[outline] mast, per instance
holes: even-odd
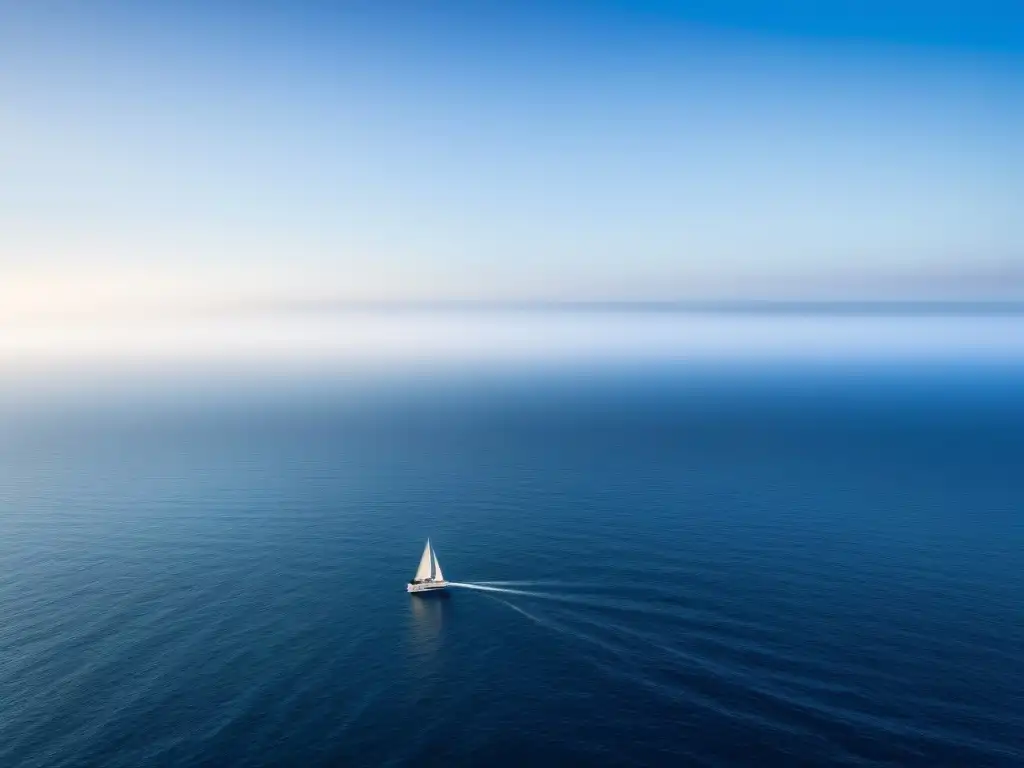
[[[432,564],[433,559],[429,539],[428,539],[413,580],[419,581],[431,578]]]

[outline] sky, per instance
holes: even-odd
[[[1023,297],[1024,280],[1024,6],[1015,0],[832,0],[828,2],[679,1],[501,2],[47,2],[0,2],[0,316],[7,319],[267,302],[449,300],[627,301],[779,297],[820,298]]]

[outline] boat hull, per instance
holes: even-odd
[[[429,582],[411,583],[407,585],[407,592],[411,594],[442,591],[448,587],[448,581],[431,581]]]

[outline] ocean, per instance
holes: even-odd
[[[467,371],[355,381],[323,373],[304,382],[253,384],[236,397],[231,386],[150,389],[138,383],[25,408],[9,393],[0,417],[0,765],[10,768],[93,766],[1018,766],[1024,762],[1024,371],[1008,365],[889,363],[703,371],[681,363],[648,370],[563,368],[477,376]],[[445,597],[410,597],[405,591],[428,535],[453,586]]]

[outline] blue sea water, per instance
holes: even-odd
[[[889,367],[807,371],[698,373],[683,366],[632,374],[614,371],[394,380],[360,385],[323,379],[310,386],[249,387],[244,398],[198,389],[176,397],[139,391],[26,409],[9,399],[0,419],[0,764],[7,767],[301,765],[1014,766],[1024,759],[1024,374],[990,367]],[[449,579],[466,584],[443,598],[421,599],[403,592],[429,535]]]

